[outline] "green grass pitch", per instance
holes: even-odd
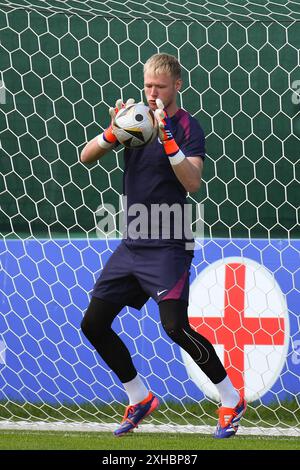
[[[116,438],[110,433],[85,432],[21,431],[0,431],[0,450],[111,450],[222,450],[295,450],[300,448],[299,438],[294,437],[280,437],[236,436],[233,438],[221,440],[217,440],[209,436],[201,434],[185,434],[175,433],[171,434],[159,433],[132,433],[132,435]]]

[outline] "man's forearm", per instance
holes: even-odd
[[[107,153],[112,150],[117,141],[117,139],[113,131],[113,127],[115,118],[117,113],[122,107],[121,100],[116,101],[116,108],[110,108],[109,113],[111,117],[111,124],[101,134],[97,136],[88,143],[81,152],[80,159],[84,163],[91,163],[97,160]]]
[[[203,162],[197,157],[187,157],[177,165],[172,166],[173,171],[180,182],[183,185],[187,192],[196,192],[199,190],[201,183],[201,177]],[[193,163],[193,159],[195,162]]]
[[[90,141],[89,141],[83,149],[80,155],[80,158],[81,162],[86,163],[91,163],[96,161],[110,151],[109,147],[107,149],[99,147],[98,140],[99,136],[97,136]]]

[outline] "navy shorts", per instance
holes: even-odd
[[[188,302],[189,292],[189,283],[190,267],[193,256],[193,252],[185,250],[185,247],[177,244],[171,244],[164,246],[141,246],[131,245],[122,241],[110,257],[103,269],[93,289],[92,296],[97,297],[124,306],[130,306],[139,309],[145,304],[147,300],[151,297],[158,303],[163,300],[172,299],[184,300]]]

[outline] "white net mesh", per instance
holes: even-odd
[[[17,2],[5,1],[2,0],[2,4],[12,6],[18,6],[30,8],[41,11],[45,9],[60,12],[83,15],[100,15],[106,17],[133,18],[141,18],[151,20],[154,18],[166,21],[175,19],[196,21],[203,22],[214,20],[246,22],[255,20],[264,21],[275,21],[284,22],[300,19],[300,10],[299,3],[295,1],[281,0],[257,0],[253,1],[243,0],[237,0],[233,1],[221,0],[210,1],[204,0],[193,1],[173,0],[165,2],[163,6],[159,0],[147,1],[138,0],[136,1],[129,0],[117,1],[105,0],[100,1],[82,0],[38,0],[34,2],[26,0],[22,0]]]
[[[107,109],[118,97],[142,99],[142,65],[152,53],[164,51],[178,55],[183,67],[184,88],[180,95],[180,104],[199,119],[208,138],[203,188],[190,201],[203,202],[205,210],[205,238],[203,247],[195,253],[192,273],[191,322],[213,342],[236,386],[244,391],[251,404],[243,424],[297,431],[299,424],[299,315],[299,186],[299,161],[296,149],[299,144],[299,87],[300,11],[298,3],[285,1],[235,2],[161,2],[61,1],[1,2],[0,6],[0,137],[1,141],[0,212],[0,292],[0,415],[3,420],[77,421],[103,423],[118,422],[123,411],[124,393],[112,374],[81,335],[79,327],[95,279],[119,240],[99,238],[99,207],[110,204],[118,209],[122,183],[122,152],[112,153],[98,163],[86,168],[78,160],[79,151],[85,142],[96,135],[107,122]],[[152,420],[154,424],[213,425],[216,396],[210,386],[166,336],[159,324],[155,304],[151,299],[140,313],[125,308],[114,326],[129,347],[137,367],[153,391],[162,399],[163,405]]]

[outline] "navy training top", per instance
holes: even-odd
[[[125,165],[123,179],[123,193],[126,197],[125,216],[126,230],[124,234],[124,239],[131,242],[146,243],[156,240],[160,241],[177,239],[182,242],[193,238],[184,234],[184,224],[190,226],[190,222],[184,214],[184,207],[187,202],[186,198],[187,192],[176,176],[160,141],[157,137],[152,143],[138,149],[124,148],[124,159]],[[205,135],[198,121],[183,109],[178,109],[175,115],[170,118],[171,130],[177,144],[186,157],[193,156],[198,156],[204,160],[205,156]],[[176,208],[175,217],[170,210],[169,222],[166,215],[157,216],[154,208],[166,203],[169,207],[175,204]],[[142,213],[136,204],[143,204]],[[145,216],[149,220],[145,224]]]

